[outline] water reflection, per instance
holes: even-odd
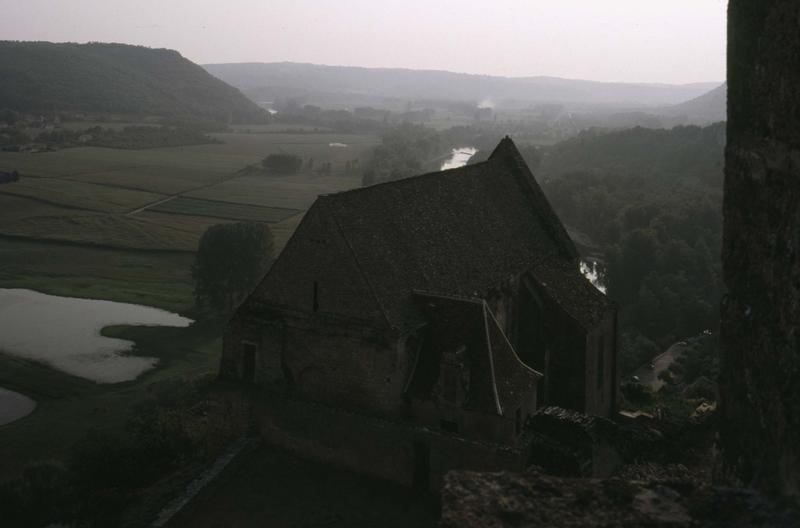
[[[190,319],[157,308],[108,301],[60,297],[22,289],[0,289],[0,350],[8,354],[44,363],[64,372],[101,383],[113,383],[131,380],[155,366],[158,358],[127,356],[133,345],[131,341],[101,336],[100,329],[112,325],[135,325],[184,327],[192,323]]]
[[[605,294],[606,292],[606,287],[603,281],[603,279],[598,269],[597,262],[592,260],[586,261],[582,260],[580,263],[580,271],[598,290]]]
[[[457,168],[464,166],[477,151],[477,149],[473,147],[463,147],[465,148],[452,149],[451,156],[441,166],[440,170],[445,170]]]

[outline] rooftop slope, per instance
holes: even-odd
[[[481,297],[508,278],[550,258],[570,259],[577,255],[561,224],[546,202],[533,178],[522,173],[515,147],[509,138],[500,144],[491,158],[483,163],[452,170],[433,173],[322,197],[320,201],[328,207],[356,256],[361,268],[393,326],[401,329],[419,317],[411,302],[411,289],[417,289],[470,297]]]
[[[0,107],[26,112],[72,111],[186,117],[219,121],[251,122],[264,119],[264,112],[237,90],[207,73],[204,69],[184,58],[176,51],[118,44],[92,43],[88,44],[0,41]]]
[[[512,277],[536,268],[549,279],[546,287],[556,300],[586,313],[572,313],[579,323],[591,322],[611,306],[579,273],[575,248],[512,141],[506,137],[486,162],[319,197],[312,210],[324,216],[325,225],[336,226],[337,236],[341,236],[377,306],[390,326],[400,329],[413,328],[426,322],[413,301],[413,290],[470,298],[482,298]],[[303,299],[291,299],[284,283],[303,282],[296,269],[316,256],[304,254],[295,238],[317,236],[304,228],[311,220],[305,220],[254,295],[257,299],[268,304],[301,308]],[[364,302],[362,318],[373,318],[372,306]],[[581,298],[567,303],[572,291]],[[574,288],[575,282],[586,281],[585,288]]]

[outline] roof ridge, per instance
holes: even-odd
[[[514,156],[518,151],[514,142],[509,135],[505,135],[493,150],[488,159],[497,159],[503,156]]]
[[[354,194],[372,189],[393,185],[403,184],[407,182],[416,181],[424,178],[436,176],[457,171],[462,171],[469,168],[470,169],[489,164],[493,162],[490,158],[481,162],[445,170],[432,171],[403,178],[381,182],[370,185],[335,192],[320,194],[317,198],[329,198],[349,194]]]
[[[544,192],[513,141],[510,137],[506,136],[498,145],[490,156],[489,161],[496,160],[510,168],[513,175],[522,188],[523,192],[530,201],[534,211],[541,221],[545,231],[552,237],[557,246],[573,259],[578,258],[579,254],[560,219],[553,209]]]
[[[476,297],[468,297],[455,294],[442,293],[430,290],[418,289],[412,289],[412,293],[416,295],[422,296],[439,298],[449,300],[468,302],[475,304],[482,304],[483,299]]]
[[[493,354],[491,340],[491,336],[489,332],[488,321],[486,314],[488,310],[488,305],[484,299],[482,302],[482,307],[484,323],[484,336],[486,340],[486,345],[489,358],[490,373],[494,398],[497,411],[500,416],[504,415],[503,409],[499,397],[496,378]]]
[[[303,217],[289,237],[281,250],[272,260],[268,268],[252,290],[247,295],[236,308],[227,320],[226,324],[229,324],[239,313],[239,311],[244,309],[247,304],[259,294],[262,285],[268,279],[275,269],[275,265],[278,261],[283,253],[293,244],[302,225],[306,220],[310,213],[318,204],[316,199],[306,211],[301,211],[297,214],[303,214]]]

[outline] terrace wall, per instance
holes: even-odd
[[[469,441],[454,435],[440,433],[424,428],[333,408],[311,402],[284,398],[270,394],[262,394],[255,398],[255,412],[261,434],[268,443],[293,452],[300,456],[373,477],[411,486],[423,487],[434,491],[440,488],[445,474],[450,470],[464,468],[486,471],[512,470],[521,471],[525,467],[525,451],[491,444]]]

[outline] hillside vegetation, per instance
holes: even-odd
[[[621,371],[629,373],[674,342],[718,326],[718,307],[723,290],[720,259],[722,232],[722,187],[725,126],[720,123],[707,127],[678,127],[668,130],[633,129],[607,133],[587,132],[547,150],[537,173],[554,208],[566,224],[588,235],[602,254],[608,295],[620,305],[619,324],[621,335]]]
[[[551,178],[574,172],[584,172],[595,175],[612,174],[620,176],[638,176],[654,180],[665,181],[680,180],[684,181],[699,180],[721,186],[722,176],[722,153],[725,143],[725,123],[718,123],[707,127],[684,126],[667,129],[653,129],[639,127],[610,132],[606,130],[594,129],[583,131],[575,137],[559,143],[545,150],[538,173],[543,178]]]
[[[228,122],[260,122],[266,119],[265,113],[238,91],[183,57],[176,51],[118,44],[91,43],[87,44],[1,41],[0,46],[0,107],[27,113],[79,112],[90,113],[130,114]]]
[[[675,117],[683,117],[689,121],[699,124],[704,123],[710,123],[727,120],[727,82],[710,91],[698,97],[682,103],[664,109],[663,114]]]

